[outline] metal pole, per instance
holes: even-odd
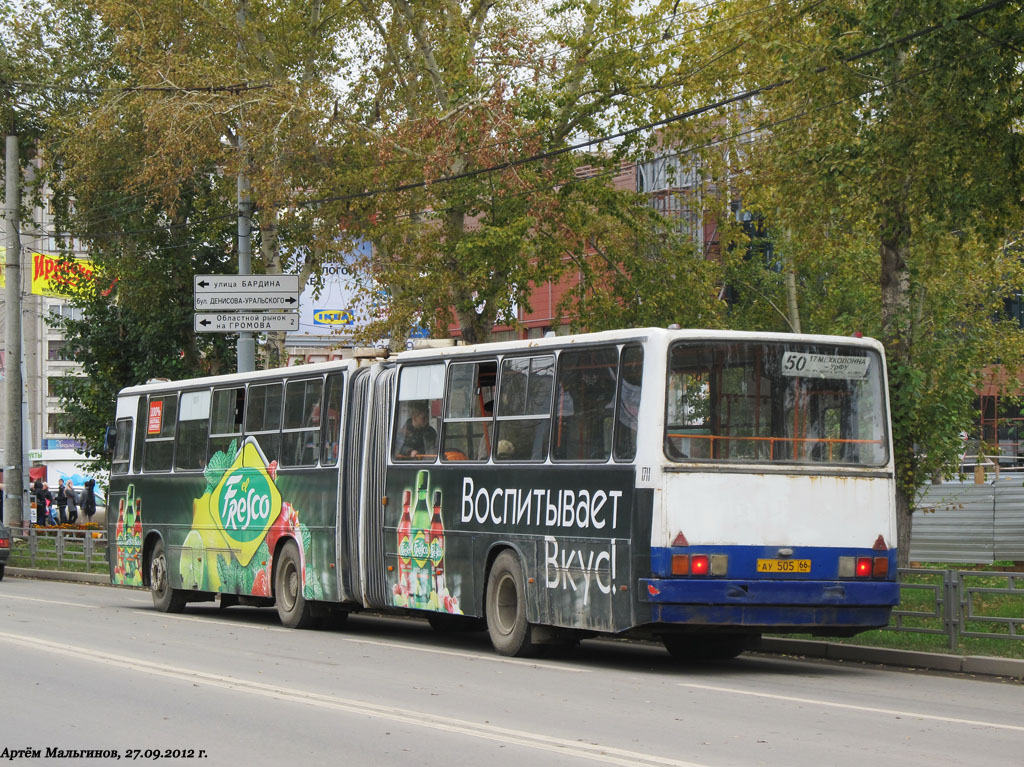
[[[251,264],[251,209],[250,186],[246,171],[247,166],[242,114],[240,111],[237,132],[240,169],[237,181],[238,219],[238,275],[248,275],[252,273]],[[240,332],[236,346],[237,372],[253,372],[255,368],[255,341],[253,332]],[[241,0],[236,10],[236,22],[240,33],[245,29],[247,18],[247,0]],[[241,33],[236,47],[241,60],[244,51]]]
[[[251,203],[249,193],[249,182],[244,173],[240,173],[237,180],[238,200],[238,275],[252,275],[251,262]],[[253,372],[255,368],[255,347],[254,334],[250,332],[240,332],[237,343],[237,372]]]
[[[5,340],[4,391],[5,411],[4,511],[10,527],[21,528],[24,515],[26,498],[23,478],[22,387],[21,268],[19,226],[20,196],[20,174],[18,138],[9,134],[6,138],[6,181],[5,216],[7,229],[5,275]]]

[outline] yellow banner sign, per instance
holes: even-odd
[[[85,281],[91,281],[94,277],[94,268],[91,259],[77,258],[68,264],[59,257],[30,251],[32,261],[30,294],[61,298],[70,298],[77,287]],[[0,289],[5,287],[6,248],[0,246]]]

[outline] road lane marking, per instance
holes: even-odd
[[[421,646],[416,644],[379,640],[361,639],[338,633],[332,640],[367,645],[448,656],[498,663],[527,666],[543,670],[552,670],[573,673],[593,673],[590,669],[578,668],[567,665],[504,657],[496,655],[448,650]],[[265,631],[291,632],[295,629],[267,626],[262,626],[200,616],[187,616],[148,612],[145,613],[157,619],[164,619],[216,624],[240,628],[246,628]]]
[[[567,665],[510,658],[494,655],[446,650],[384,640],[369,640],[340,635],[336,637],[338,641],[391,648],[498,663],[527,666],[543,670],[562,671],[570,673],[592,673],[590,669],[578,668]],[[294,630],[280,627],[257,625],[220,619],[204,616],[193,616],[175,615],[146,610],[137,613],[159,620],[174,620],[223,625],[238,628],[245,628],[258,631],[289,632]],[[90,609],[102,609],[100,605],[90,605],[28,597],[0,594],[0,598],[4,598]]]
[[[97,609],[97,605],[91,605],[76,603],[30,597],[18,596],[6,594],[0,594],[0,598],[28,601],[50,604],[92,609]]]
[[[722,692],[783,701],[801,703],[869,713],[876,713],[895,716],[902,718],[911,718],[1015,731],[1024,732],[1024,726],[951,717],[890,709],[849,704],[813,699],[743,690],[731,688],[691,683],[678,683],[678,686],[709,691]]]
[[[82,648],[68,648],[63,644],[17,634],[0,632],[0,640],[28,648],[67,656],[79,660],[88,660],[124,670],[129,669],[170,679],[246,693],[395,722],[407,726],[414,726],[550,752],[565,756],[630,767],[708,767],[701,764],[597,744],[577,741],[482,723],[445,717],[430,713],[413,711],[406,707],[396,707],[252,681]]]

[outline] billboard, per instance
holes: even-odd
[[[323,284],[317,295],[312,280],[303,287],[299,302],[299,328],[287,334],[288,342],[301,342],[303,337],[346,337],[367,322],[365,316],[361,316],[357,306],[360,285],[350,264],[356,259],[368,257],[372,251],[371,243],[362,240],[349,258],[323,265]]]
[[[31,261],[31,294],[59,298],[70,298],[74,291],[74,287],[83,279],[92,279],[94,275],[94,268],[91,260],[86,258],[76,258],[70,263],[63,261],[61,257],[30,251]],[[0,290],[6,287],[6,247],[0,247]]]

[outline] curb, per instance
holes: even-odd
[[[763,653],[799,656],[882,665],[924,669],[947,672],[1003,677],[1024,681],[1024,660],[998,658],[982,656],[964,656],[864,646],[840,644],[814,640],[764,637],[755,651]],[[104,574],[72,572],[11,567],[7,566],[6,573],[14,577],[109,585],[109,576]]]
[[[965,656],[833,643],[822,641],[765,637],[761,641],[757,651],[774,654],[797,655],[828,659],[933,670],[948,672],[1005,677],[1024,681],[1024,660],[976,656]]]
[[[94,573],[82,573],[66,571],[46,570],[30,568],[12,567],[8,566],[5,571],[7,575],[14,577],[73,582],[110,585],[110,575]]]

